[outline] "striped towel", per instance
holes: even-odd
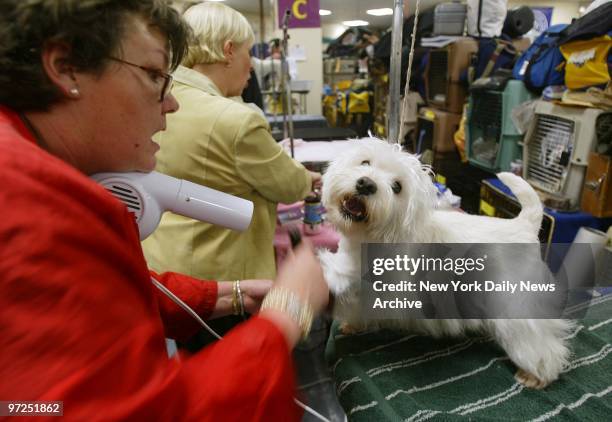
[[[577,321],[576,330],[569,335],[573,354],[569,365],[558,380],[542,391],[525,388],[514,380],[516,368],[501,349],[491,338],[476,335],[458,339],[435,339],[425,336],[384,330],[347,336],[338,333],[335,323],[326,348],[326,358],[332,368],[339,400],[350,421],[403,421],[414,422],[428,420],[448,421],[465,420],[543,421],[549,419],[560,420],[597,421],[612,420],[612,293],[593,300],[586,319]]]

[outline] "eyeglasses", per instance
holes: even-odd
[[[138,68],[146,72],[155,84],[159,84],[159,78],[162,78],[164,81],[161,90],[159,101],[163,102],[166,97],[169,93],[172,87],[172,83],[173,79],[172,75],[165,73],[160,70],[140,65],[133,63],[114,57],[108,57],[108,59],[124,64]]]

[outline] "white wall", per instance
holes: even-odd
[[[323,85],[322,41],[322,32],[321,28],[297,28],[289,30],[289,50],[293,47],[299,46],[305,50],[306,60],[297,62],[298,75],[298,79],[303,80],[313,80],[311,89],[307,97],[307,114],[322,114],[321,96]]]

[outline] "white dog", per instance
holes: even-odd
[[[436,189],[431,180],[430,172],[412,155],[400,152],[397,147],[380,140],[359,140],[359,145],[330,165],[323,178],[323,203],[327,210],[327,219],[342,233],[337,253],[325,251],[319,253],[326,279],[335,298],[334,315],[347,328],[364,329],[368,325],[360,315],[359,296],[361,280],[361,244],[369,242],[384,243],[537,243],[543,210],[536,193],[523,179],[510,173],[499,173],[499,178],[514,192],[522,207],[520,214],[512,220],[470,215],[452,210],[437,210],[434,206]],[[462,320],[406,319],[389,323],[407,329],[426,333],[434,336],[463,334],[467,330],[481,330],[494,337],[519,369],[515,377],[528,387],[542,388],[558,378],[570,355],[564,339],[573,326],[571,322],[559,319],[502,319]]]

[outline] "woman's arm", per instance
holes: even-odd
[[[159,274],[151,271],[151,276],[162,284],[189,306],[204,320],[211,319],[233,314],[233,294],[234,282],[221,282],[202,280],[181,274],[170,272]],[[196,320],[183,309],[177,305],[161,291],[156,291],[158,297],[160,312],[167,336],[176,339],[186,339],[202,328]],[[258,311],[263,299],[272,286],[272,280],[241,280],[239,285],[246,313],[253,314]]]
[[[170,272],[160,274],[150,271],[151,277],[158,281],[183,301],[203,319],[208,320],[214,312],[218,297],[219,290],[217,281],[200,280],[181,274]],[[202,328],[197,321],[162,292],[155,289],[158,300],[159,308],[165,331],[167,337],[179,340],[186,340]]]

